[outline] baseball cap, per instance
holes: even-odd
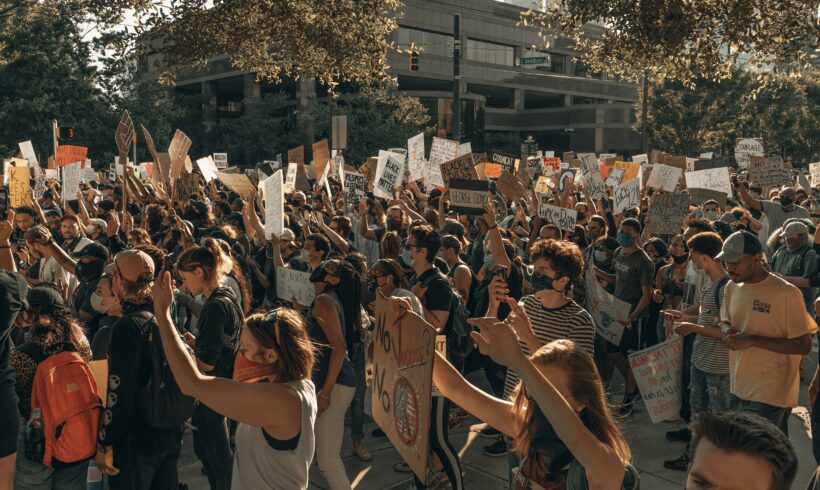
[[[723,245],[722,250],[714,259],[721,260],[728,262],[736,262],[743,258],[744,255],[754,255],[762,252],[762,246],[756,235],[744,230],[738,231],[730,235],[725,241]]]
[[[93,218],[89,220],[89,225],[86,229],[86,233],[90,233],[91,230],[88,229],[92,226],[104,231],[107,227],[107,223],[103,220],[98,218]]]
[[[291,229],[287,228],[284,228],[282,233],[281,233],[279,237],[281,241],[286,241],[290,242],[295,241],[296,237],[295,238],[295,234]]]
[[[65,304],[63,299],[59,292],[55,288],[48,286],[37,286],[29,288],[26,299],[29,308],[36,307],[65,308]]]
[[[780,234],[780,237],[787,238],[795,236],[801,234],[808,234],[808,230],[807,226],[803,223],[799,221],[794,221],[786,225],[783,230]]]
[[[79,259],[86,257],[93,257],[97,259],[103,260],[107,260],[110,254],[107,248],[96,242],[92,242],[84,247],[79,251],[74,253],[74,258]]]
[[[796,194],[796,190],[791,187],[787,187],[780,191],[779,195],[782,196],[790,196],[794,197]]]

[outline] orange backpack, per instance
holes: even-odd
[[[42,464],[51,467],[53,459],[63,463],[72,463],[91,458],[95,454],[101,405],[96,382],[88,365],[77,352],[73,344],[65,343],[62,351],[47,357],[41,352],[34,352],[33,358],[38,364],[32,387],[31,408],[40,408],[43,420],[43,430],[45,438],[45,449]]]

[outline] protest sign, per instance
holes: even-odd
[[[431,148],[430,154],[428,159],[429,165],[437,167],[446,162],[456,158],[459,146],[458,142],[442,138],[434,137]]]
[[[694,205],[700,205],[710,200],[714,200],[721,206],[725,205],[728,194],[721,191],[717,191],[709,189],[697,188],[687,188],[690,198],[690,203]]]
[[[470,142],[466,142],[466,143],[459,144],[456,154],[456,158],[465,155],[472,153],[471,143]]]
[[[268,239],[273,235],[278,236],[282,234],[284,226],[284,200],[282,170],[280,168],[274,174],[263,181],[263,186],[265,206],[265,229],[266,239]]]
[[[791,181],[788,169],[784,165],[783,160],[780,156],[776,157],[766,158],[761,161],[749,161],[749,179],[755,184],[766,187],[785,185],[790,185]]]
[[[750,138],[742,139],[736,144],[734,152],[737,163],[740,168],[745,168],[749,166],[751,156],[756,156],[760,157],[764,156],[764,149],[762,144],[759,140]]]
[[[18,143],[22,157],[28,161],[30,166],[39,166],[39,163],[31,141],[30,140]]]
[[[617,169],[610,167],[601,167],[610,169],[608,176],[605,182],[605,186],[612,188],[617,187],[621,183],[624,176],[625,170],[621,168]]]
[[[562,170],[558,179],[558,190],[562,193],[569,184],[570,179],[574,180],[575,176],[575,171],[571,169]]]
[[[326,166],[330,159],[328,141],[326,138],[312,144],[313,164],[317,176],[323,175],[325,166]]]
[[[220,169],[224,169],[228,167],[228,153],[212,153],[212,160],[216,168]]]
[[[385,434],[402,458],[422,481],[426,481],[429,458],[429,426],[430,422],[432,373],[436,334],[430,324],[410,310],[398,318],[398,312],[379,291],[376,300],[373,357],[373,376],[372,417]]]
[[[88,152],[88,148],[79,146],[67,145],[61,145],[57,147],[57,154],[55,160],[55,162],[58,167],[62,167],[75,162],[83,162],[86,160]]]
[[[577,221],[577,211],[571,209],[540,203],[538,209],[538,215],[544,219],[548,223],[558,226],[560,229],[568,231],[574,231]]]
[[[507,199],[514,200],[522,198],[525,194],[526,190],[521,182],[514,176],[508,172],[502,172],[497,181],[497,188]]]
[[[632,162],[635,163],[649,163],[649,159],[647,154],[641,154],[637,155],[632,156]]]
[[[449,182],[449,195],[451,207],[459,214],[480,215],[484,214],[484,206],[488,205],[489,199],[488,191],[489,189],[489,182],[485,180],[473,180],[451,179]]]
[[[378,157],[371,157],[363,164],[357,170],[364,175],[368,184],[368,189],[372,190],[374,184],[376,172],[378,165]],[[425,173],[427,168],[429,168],[429,165],[425,167]]]
[[[590,197],[594,200],[600,199],[605,196],[605,187],[601,175],[600,168],[594,153],[579,154],[580,165],[583,172],[586,184],[586,190]]]
[[[820,162],[816,163],[811,163],[809,166],[811,181],[812,186],[820,185]]]
[[[433,188],[437,188],[444,189],[445,185],[442,176],[440,168],[441,167],[429,165],[425,169],[425,184],[428,189],[432,190]]]
[[[229,189],[239,194],[242,198],[246,200],[250,199],[251,194],[255,187],[248,177],[244,174],[238,174],[222,172],[218,172],[218,179]]]
[[[205,157],[201,158],[196,161],[206,183],[209,183],[214,180],[218,177],[218,167],[215,160],[210,156]]]
[[[574,151],[567,151],[569,152],[564,152],[562,158],[562,162],[566,163],[570,162],[576,158],[576,155]]]
[[[561,158],[557,157],[544,157],[541,162],[545,170],[544,174],[547,174],[548,168],[550,173],[557,172],[561,170]]]
[[[478,177],[474,166],[474,162],[471,152],[446,162],[442,163],[440,167],[443,183],[447,186],[450,179],[469,180],[476,180]]]
[[[596,277],[593,267],[588,267],[585,278],[587,308],[593,318],[597,334],[613,345],[619,346],[625,327],[619,320],[627,318],[631,309],[630,304],[616,298],[611,294],[605,291]]]
[[[383,150],[379,150],[378,160],[376,161],[374,185],[382,175],[384,171],[384,168],[391,154],[397,161],[406,161],[406,152],[402,149],[398,149],[401,151]],[[401,173],[400,180],[396,183],[402,183],[404,176],[404,172]]]
[[[715,191],[719,191],[727,194],[731,194],[731,184],[730,182],[728,168],[723,167],[713,169],[701,170],[693,172],[686,172],[685,177],[687,188],[709,189]]]
[[[404,173],[404,160],[391,153],[388,157],[381,174],[377,178],[374,188],[374,194],[378,197],[389,199],[394,198],[395,187],[401,183]]]
[[[682,404],[681,388],[681,380],[683,349],[683,337],[676,338],[643,350],[635,352],[629,355],[630,366],[645,406],[653,423],[664,421],[677,416]]]
[[[697,159],[694,163],[694,171],[704,170],[725,167],[729,167],[735,165],[735,160],[731,157],[719,157],[721,158],[709,159]]]
[[[27,205],[31,203],[30,172],[28,166],[19,167],[13,166],[8,167],[9,174],[8,179],[9,203],[12,208],[16,208],[22,206]]]
[[[614,206],[613,213],[616,215],[623,213],[624,210],[634,208],[640,206],[641,189],[639,179],[634,179],[632,180],[620,185],[613,190],[613,196]]]
[[[297,163],[304,165],[305,164],[304,153],[304,145],[299,146],[288,150],[287,155],[288,153],[288,162],[292,162]]]
[[[191,195],[197,193],[199,190],[199,176],[200,175],[186,172],[182,172],[179,177],[175,182],[174,187],[175,199],[180,200],[185,200],[190,199]]]
[[[87,166],[82,167],[81,172],[81,180],[84,182],[89,183],[97,180],[97,176],[96,172],[90,164],[85,165]],[[147,180],[147,177],[144,178]]]
[[[513,173],[515,172],[518,160],[513,156],[508,155],[497,151],[493,151],[490,155],[491,162],[499,165],[501,170]]]
[[[809,194],[811,193],[811,186],[808,181],[805,174],[801,171],[800,172],[798,176],[798,181],[799,185],[803,188],[806,193]]]
[[[173,180],[178,178],[185,163],[188,151],[191,145],[191,141],[185,133],[177,129],[170,143],[168,153],[170,157],[171,165],[170,178]]]
[[[310,281],[310,272],[304,272],[294,269],[275,267],[276,281],[276,294],[279,299],[291,302],[295,301],[301,305],[308,306],[312,303],[315,297],[315,289],[313,285]]]
[[[646,220],[646,227],[648,232],[654,234],[668,234],[673,235],[679,233],[683,223],[689,213],[689,196],[686,194],[664,194],[655,196],[651,203],[648,216]]]
[[[658,164],[654,166],[646,185],[648,187],[669,192],[674,192],[682,173],[681,169],[661,164]]]
[[[283,192],[288,193],[294,192],[295,185],[298,168],[298,163],[289,163],[287,168],[287,172],[285,180],[283,186]]]
[[[367,182],[365,176],[359,173],[347,171],[344,175],[345,203],[351,206],[357,206],[361,199],[365,198],[367,190]]]
[[[546,194],[550,192],[549,185],[549,177],[545,176],[539,176],[535,186],[534,191],[538,194]]]
[[[407,152],[409,179],[411,182],[423,179],[424,177],[425,156],[424,133],[420,133],[417,135],[408,139]]]
[[[604,162],[609,159],[616,159],[617,155],[617,154],[602,153],[598,155],[599,161]]]
[[[80,180],[81,162],[78,161],[64,166],[63,169],[63,180],[62,195],[64,202],[76,199],[76,196],[79,189]]]
[[[133,123],[127,110],[124,111],[118,124],[118,127],[115,133],[115,138],[120,154],[127,153],[135,139],[135,135]]]
[[[615,161],[614,166],[615,169],[624,169],[624,173],[621,180],[621,184],[627,183],[634,179],[638,179],[641,167],[641,163],[633,163],[621,161]]]
[[[703,152],[699,154],[699,159],[703,159],[708,160],[712,159],[714,154],[713,152]]]

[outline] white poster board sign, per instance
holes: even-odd
[[[677,416],[682,405],[681,386],[681,377],[683,353],[683,337],[676,338],[629,355],[629,363],[645,406],[653,423],[664,421]]]
[[[428,160],[430,165],[437,167],[443,163],[455,159],[457,155],[459,147],[459,143],[455,141],[434,137],[432,142],[430,154]]]
[[[207,184],[214,180],[218,179],[218,168],[214,160],[211,156],[207,156],[197,160],[196,162]]]
[[[298,163],[289,163],[287,169],[287,173],[286,178],[284,184],[284,193],[290,193],[294,191],[298,170]]]
[[[587,307],[593,318],[597,334],[615,346],[620,345],[625,327],[619,320],[627,318],[631,308],[630,304],[616,298],[603,289],[595,275],[593,267],[588,267],[585,279]]]
[[[686,172],[685,176],[687,188],[707,189],[731,194],[731,186],[728,168],[723,167],[692,172]]]
[[[646,186],[658,190],[662,190],[668,192],[674,192],[683,171],[679,167],[674,167],[661,164],[656,164],[653,169],[648,180],[647,181]]]
[[[228,153],[215,153],[212,155],[212,159],[216,167],[220,169],[224,169],[228,167]]]
[[[266,241],[273,235],[278,236],[282,234],[284,226],[284,200],[282,170],[280,169],[263,181],[263,187],[265,206],[265,227]]]
[[[38,160],[33,148],[32,142],[29,140],[22,142],[18,143],[19,148],[23,158],[29,161],[29,166],[39,166]]]
[[[604,197],[606,192],[604,183],[601,177],[599,164],[594,153],[588,153],[584,154],[580,154],[579,157],[586,184],[586,190],[591,198],[594,200],[600,199]]]
[[[553,224],[566,231],[574,231],[577,220],[577,212],[575,209],[571,209],[540,203],[538,210],[538,214],[548,223]]]
[[[613,212],[615,216],[622,213],[627,209],[638,207],[640,203],[641,192],[640,179],[634,179],[614,188],[613,193],[614,207]]]
[[[735,158],[737,163],[740,168],[746,168],[748,167],[751,156],[764,156],[764,149],[762,144],[759,140],[751,138],[741,139],[736,145],[735,150]]]
[[[62,195],[65,202],[76,199],[81,177],[81,168],[82,162],[76,162],[62,167],[63,171],[63,182]]]
[[[409,180],[414,181],[420,180],[424,178],[425,155],[424,136],[423,132],[417,135],[408,139],[408,151],[407,156],[408,160]]]
[[[310,273],[287,268],[276,267],[276,290],[278,298],[287,301],[295,301],[304,306],[308,306],[312,303],[315,296],[315,290],[313,284],[309,281]]]
[[[401,183],[402,176],[404,175],[404,158],[397,158],[394,154],[390,154],[387,159],[383,168],[381,174],[377,174],[374,189],[374,194],[378,197],[389,199],[394,198],[395,187]]]

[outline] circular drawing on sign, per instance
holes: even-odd
[[[397,432],[403,443],[407,445],[414,445],[418,433],[419,421],[419,417],[418,402],[414,388],[405,377],[400,377],[396,382],[393,392],[394,406],[394,418]]]

